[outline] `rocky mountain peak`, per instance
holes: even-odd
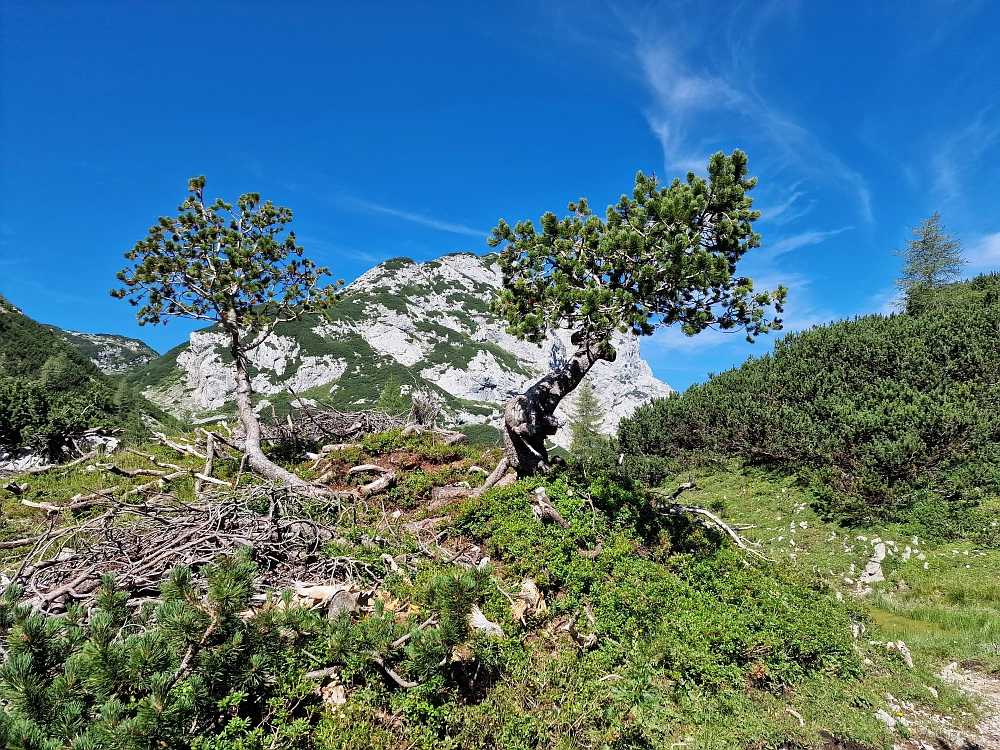
[[[501,279],[495,253],[482,257],[463,252],[419,264],[407,258],[394,258],[368,271],[345,289],[340,302],[326,315],[309,317],[280,328],[270,340],[251,354],[259,407],[284,406],[296,396],[354,409],[372,403],[390,379],[405,387],[424,387],[444,397],[446,418],[456,423],[485,423],[500,426],[505,401],[561,362],[570,350],[570,331],[553,331],[540,347],[517,339],[506,332],[504,323],[488,308]],[[235,386],[222,333],[208,329],[192,333],[188,344],[171,353],[177,365],[172,368],[157,367],[161,377],[154,383],[147,379],[147,396],[178,416],[204,421],[226,411]],[[638,339],[629,334],[619,334],[614,342],[619,355],[614,363],[598,362],[588,376],[606,413],[604,428],[609,432],[646,399],[671,394],[671,388],[654,377],[648,365],[641,359]],[[555,438],[556,444],[568,445],[568,431],[564,427]],[[573,398],[556,413],[566,423]]]

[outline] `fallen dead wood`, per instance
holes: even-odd
[[[582,649],[589,649],[596,645],[598,638],[597,633],[581,634],[576,625],[581,613],[579,608],[570,618],[566,625],[562,629],[568,633],[573,641]],[[596,619],[588,602],[583,610],[590,625],[592,628],[596,623]]]
[[[298,510],[296,495],[283,489],[258,485],[239,491],[205,492],[196,504],[184,504],[169,496],[131,502],[124,498],[102,497],[104,513],[75,525],[49,528],[46,533],[0,545],[2,550],[34,544],[13,580],[25,587],[24,600],[41,612],[62,612],[70,602],[89,603],[104,574],[113,574],[119,587],[139,597],[155,597],[168,571],[179,564],[196,569],[223,554],[233,554],[241,547],[251,547],[261,569],[260,588],[282,589],[296,582],[350,580],[374,582],[382,577],[381,569],[345,557],[325,558],[320,547],[328,540],[346,544],[333,527],[311,520]],[[254,510],[262,505],[271,509],[267,514]]]
[[[535,490],[536,498],[532,505],[533,516],[538,520],[548,520],[556,523],[564,529],[569,529],[570,525],[549,500],[544,487],[540,487]]]
[[[15,549],[34,544],[44,538],[44,534],[34,536],[20,539],[19,539],[0,542],[0,550],[11,549]]]
[[[163,433],[153,432],[153,436],[163,445],[185,455],[189,455],[197,458],[204,459],[205,455],[198,451],[196,447],[192,445],[177,442],[169,439]]]
[[[359,491],[363,497],[368,497],[382,492],[394,486],[397,479],[395,472],[388,472],[378,479],[368,484],[362,486]]]
[[[404,679],[384,662],[385,661],[372,653],[371,658],[373,662],[380,666],[387,676],[397,685],[402,688],[407,689],[416,687],[421,683],[408,681]]]
[[[285,422],[276,421],[263,429],[263,437],[272,442],[293,442],[297,440],[320,441],[333,441],[337,443],[349,443],[358,441],[366,434],[390,431],[396,429],[403,430],[409,423],[405,416],[393,415],[377,410],[368,410],[353,412],[344,412],[330,408],[321,409],[311,406],[300,400],[295,418],[289,413]]]
[[[473,495],[473,491],[468,488],[451,485],[446,486],[439,486],[431,488],[431,502],[426,509],[430,510],[434,510],[448,504],[453,500],[466,498]]]
[[[40,503],[22,499],[21,504],[26,506],[45,510],[49,513],[58,513],[66,511],[74,512],[113,502],[114,493],[120,490],[120,486],[96,491],[88,495],[79,494],[71,498],[69,504],[65,505],[44,502]],[[132,487],[119,496],[120,500],[147,492],[161,487],[167,482],[188,475],[190,471],[182,470],[168,474],[164,474],[153,481]],[[213,480],[221,484],[228,485],[220,480]]]
[[[206,456],[203,472],[196,474],[195,494],[201,494],[204,490],[204,486],[205,482],[213,483],[218,480],[211,479],[215,448],[215,442],[214,433],[206,432],[205,452]]]
[[[370,473],[374,472],[383,474],[390,473],[391,470],[374,464],[364,464],[355,466],[348,470],[348,475],[353,475],[361,473]]]
[[[770,562],[775,562],[764,555],[720,518],[706,509],[696,506],[684,506],[673,502],[685,491],[697,488],[694,482],[681,483],[672,493],[667,493],[657,490],[651,490],[654,496],[661,497],[672,502],[665,506],[654,499],[652,503],[654,510],[665,512],[671,515],[691,515],[696,516],[698,521],[707,528],[714,528],[729,537],[738,548],[759,559]]]

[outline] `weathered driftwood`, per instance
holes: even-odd
[[[368,484],[362,486],[359,491],[363,497],[368,497],[384,491],[394,486],[397,478],[395,472],[388,472],[376,480]]]

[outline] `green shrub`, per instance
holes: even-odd
[[[478,424],[466,424],[458,427],[457,429],[469,438],[469,444],[475,446],[496,447],[502,445],[502,436],[500,430],[490,425]]]
[[[814,490],[819,507],[829,517],[854,524],[910,519],[916,522],[927,513],[913,509],[931,496],[954,524],[986,495],[1000,493],[1000,353],[995,344],[1000,318],[1000,276],[989,275],[936,291],[937,304],[925,303],[920,314],[876,315],[840,322],[785,337],[776,343],[774,352],[691,387],[683,394],[652,402],[621,423],[618,437],[631,469],[655,480],[684,466],[685,462],[732,456],[797,472]]]
[[[129,438],[140,439],[145,430],[140,415],[149,414],[164,421],[169,418],[123,382],[105,375],[90,360],[61,340],[48,328],[15,311],[4,298],[0,296],[0,446],[8,449],[29,446],[48,449],[51,453],[58,453],[68,435],[90,428],[128,426]]]

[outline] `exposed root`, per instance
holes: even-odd
[[[556,523],[564,529],[569,529],[570,525],[554,506],[549,501],[544,487],[540,487],[535,490],[536,499],[532,505],[533,514],[536,520],[548,520]]]
[[[43,534],[0,545],[0,550],[34,544],[13,580],[25,587],[25,599],[41,612],[62,612],[70,602],[89,603],[104,574],[113,574],[119,586],[138,596],[155,596],[166,573],[177,564],[195,568],[213,561],[219,554],[233,554],[241,547],[252,547],[263,570],[261,585],[277,589],[302,581],[379,580],[382,575],[370,565],[345,558],[324,558],[321,553],[323,543],[330,541],[346,544],[333,527],[320,524],[300,514],[294,494],[287,489],[255,485],[239,491],[205,492],[197,505],[186,505],[164,494],[136,502],[105,496],[87,503],[105,505],[104,512],[77,525],[54,528],[54,524]],[[271,507],[266,515],[252,508]]]

